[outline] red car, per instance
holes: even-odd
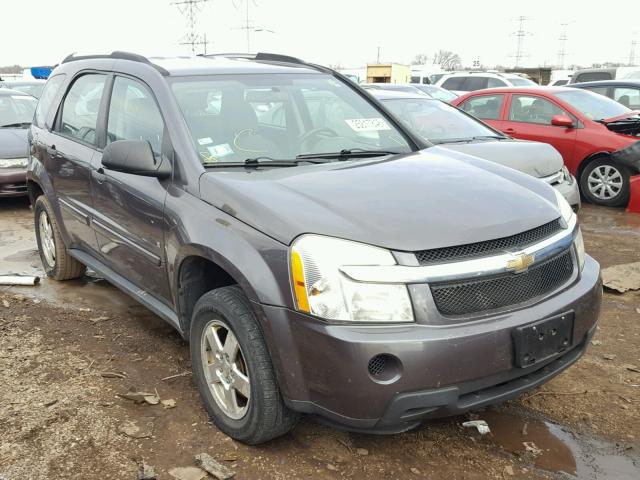
[[[592,203],[608,206],[622,206],[628,203],[630,195],[630,176],[640,173],[640,112],[632,110],[608,98],[588,91],[562,87],[506,87],[471,92],[453,100],[452,104],[481,119],[495,128],[515,138],[549,143],[560,152],[569,171],[579,179],[580,190],[585,198]]]

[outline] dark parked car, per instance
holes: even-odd
[[[7,89],[0,89],[0,197],[25,195],[27,191],[26,186],[26,174],[29,148],[27,139],[28,129],[32,120],[37,101],[31,96],[18,91]]]
[[[417,94],[379,90],[374,89],[370,92],[411,129],[427,141],[454,150],[469,154],[513,168],[533,176],[553,186],[562,194],[576,212],[580,207],[580,195],[577,182],[564,165],[563,158],[555,148],[546,143],[517,140],[511,138],[483,123],[474,117],[444,102]]]
[[[611,80],[607,81],[601,81],[570,84],[571,88],[579,88],[588,90],[605,96],[614,100],[632,110],[640,110],[640,80]]]
[[[261,443],[291,430],[299,412],[321,416],[327,421],[355,430],[390,433],[411,429],[425,419],[457,413],[512,398],[543,383],[574,363],[585,351],[596,326],[602,296],[598,264],[585,253],[577,218],[564,198],[547,184],[509,168],[436,146],[428,147],[358,86],[333,71],[289,57],[268,54],[168,59],[151,59],[117,51],[102,57],[69,57],[51,74],[30,131],[34,152],[28,175],[40,255],[47,274],[58,281],[82,276],[87,265],[168,321],[190,342],[193,376],[212,421],[223,431],[244,443]],[[282,116],[264,114],[277,107],[285,112]]]
[[[7,88],[25,93],[39,99],[45,84],[45,80],[13,80],[11,81],[0,81],[0,88]]]

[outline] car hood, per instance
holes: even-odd
[[[633,116],[640,115],[640,111],[634,110],[633,110],[623,114],[605,119],[600,120],[600,122],[604,124],[613,123],[617,121],[632,117]]]
[[[28,157],[28,141],[27,139],[28,129],[1,128],[0,131],[0,158],[9,158]]]
[[[442,147],[476,156],[520,171],[538,178],[549,176],[559,171],[564,164],[561,155],[554,147],[546,143],[514,140],[498,140],[496,141],[482,141],[469,143],[441,144]]]
[[[497,164],[439,147],[432,147],[423,151],[400,156],[305,166],[266,169],[261,171],[250,169],[216,170],[202,174],[200,182],[200,195],[203,200],[285,244],[304,233],[315,233],[363,242],[395,250],[413,251],[476,242],[508,236],[537,227],[559,217],[553,189],[544,183],[524,174]]]

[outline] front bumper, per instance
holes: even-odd
[[[22,196],[27,194],[26,175],[26,169],[0,169],[0,197],[7,197]]]
[[[289,407],[300,412],[317,415],[331,423],[351,430],[387,433],[403,431],[412,428],[425,419],[453,415],[475,408],[513,398],[547,381],[573,363],[583,354],[594,331],[600,308],[602,289],[598,263],[588,257],[578,280],[559,293],[534,305],[469,322],[444,325],[409,324],[392,326],[328,324],[303,314],[280,307],[261,305],[257,309],[261,316],[282,392]],[[527,368],[514,367],[512,334],[513,328],[572,310],[575,316],[571,348],[561,355]],[[399,360],[399,375],[387,381],[375,381],[369,373],[369,361],[378,354],[392,355]]]
[[[572,182],[570,183],[566,181],[553,185],[552,186],[561,193],[564,198],[566,199],[576,213],[580,209],[581,205],[581,200],[578,183],[575,178],[572,177]]]

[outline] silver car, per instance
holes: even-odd
[[[464,112],[446,103],[421,94],[375,89],[368,89],[370,93],[384,104],[388,109],[417,134],[430,143],[488,160],[507,166],[541,179],[555,188],[563,195],[576,212],[580,207],[580,197],[578,183],[565,167],[562,157],[554,147],[545,143],[512,139]]]

